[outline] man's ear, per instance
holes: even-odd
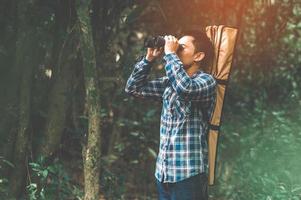
[[[195,53],[194,57],[194,61],[197,62],[201,61],[205,56],[205,53],[203,52],[198,52],[196,53]]]

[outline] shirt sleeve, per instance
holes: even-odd
[[[147,80],[147,77],[151,69],[151,63],[144,57],[141,61],[136,63],[134,69],[126,83],[125,92],[136,97],[146,98],[147,97],[152,97],[156,99],[161,99],[166,87],[166,84],[168,80],[166,76],[153,79],[154,80]]]
[[[197,100],[201,100],[202,101],[208,99],[208,100],[215,96],[216,90],[216,81],[212,75],[205,73],[201,73],[197,76],[193,78],[189,77],[184,68],[183,69],[183,64],[179,58],[176,53],[169,53],[164,56],[164,60],[166,61],[165,70],[166,70],[166,74],[173,88],[179,96],[186,98]]]

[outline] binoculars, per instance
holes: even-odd
[[[144,41],[144,47],[149,48],[157,48],[164,47],[165,43],[165,40],[163,36],[149,36],[151,37],[146,37]],[[183,49],[182,45],[179,45],[178,50],[179,51]]]
[[[157,48],[164,47],[165,43],[165,40],[163,36],[155,36],[153,37],[149,37],[145,38],[144,43],[144,47],[149,48]]]

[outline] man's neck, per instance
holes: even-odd
[[[193,64],[189,67],[185,69],[185,70],[189,77],[193,76],[196,72],[200,70],[200,69],[198,65],[194,63],[195,64]]]

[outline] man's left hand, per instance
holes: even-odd
[[[169,36],[164,36],[165,42],[164,50],[165,54],[173,53],[177,53],[176,52],[179,46],[178,39],[175,37],[171,35],[167,35]]]

